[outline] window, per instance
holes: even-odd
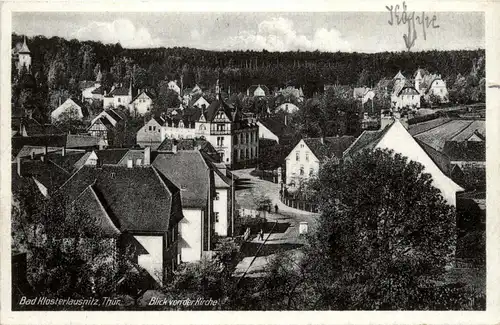
[[[304,144],[302,144],[301,143],[300,148],[303,148],[304,146]]]
[[[219,200],[220,199],[219,192],[216,192],[215,195],[215,200]]]
[[[118,97],[118,102],[120,103],[121,102],[121,98]]]
[[[300,173],[299,171],[300,176],[303,176],[304,174],[304,168],[302,165],[300,168]]]
[[[314,172],[314,169],[312,168],[310,168],[309,172],[309,176],[313,176]]]
[[[309,153],[306,153],[305,157],[306,161],[309,161]]]
[[[153,131],[156,131],[156,126],[153,126]]]
[[[152,131],[152,126],[149,126],[149,131]]]
[[[225,125],[221,124],[217,124],[217,131],[224,131]]]
[[[237,145],[238,143],[238,136],[237,134],[234,138],[234,144]]]
[[[215,212],[215,222],[219,222],[219,212]]]
[[[300,157],[299,158],[299,153],[297,150],[296,155],[296,161],[299,161]]]
[[[203,124],[201,124],[199,128],[199,130],[203,130],[202,131],[206,130],[205,125]]]

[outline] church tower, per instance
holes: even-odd
[[[27,71],[30,71],[31,65],[31,54],[29,49],[26,43],[26,37],[24,37],[23,45],[21,47],[18,52],[19,64],[18,69],[19,67],[19,71],[21,71],[22,67],[25,66]]]

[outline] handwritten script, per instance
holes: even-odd
[[[388,22],[390,26],[397,25],[407,25],[408,29],[408,33],[403,35],[406,47],[408,51],[413,47],[417,38],[417,26],[421,24],[422,30],[423,39],[426,40],[426,33],[429,28],[436,29],[440,27],[437,23],[437,18],[434,14],[431,19],[425,12],[420,13],[422,14],[415,15],[415,12],[407,12],[407,7],[404,1],[401,8],[399,5],[393,6],[386,6],[386,7],[390,14],[390,19]]]

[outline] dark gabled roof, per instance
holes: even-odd
[[[129,150],[130,149],[124,148],[118,148],[116,149],[111,149],[99,150],[95,151],[99,161],[99,163],[103,164],[107,164],[116,165],[125,155]]]
[[[82,148],[86,147],[89,148],[98,147],[101,140],[99,137],[93,136],[86,134],[67,134],[66,148]]]
[[[108,109],[107,108],[106,113],[109,115],[116,121],[118,122],[124,118],[117,112],[113,109]]]
[[[55,152],[51,152],[46,155],[46,159],[62,169],[70,173],[74,172],[75,165],[86,153],[83,151],[67,151],[63,157],[62,151],[57,151]]]
[[[70,99],[81,109],[83,117],[87,117],[89,116],[89,112],[87,107],[81,101],[75,97],[71,97],[67,99]]]
[[[462,142],[454,141],[446,141],[443,149],[443,153],[447,155],[452,161],[477,161],[486,162],[486,146],[485,142],[481,142],[461,141]]]
[[[98,87],[91,92],[93,94],[97,94],[102,95],[104,91],[104,89],[101,85],[100,87]]]
[[[382,130],[368,131],[364,131],[344,152],[343,156],[345,157],[347,156],[351,157],[362,150],[367,149],[373,149],[377,144],[390,127],[391,126],[387,126],[386,128]]]
[[[92,167],[84,166],[69,179],[59,190],[59,194],[72,201],[76,199],[91,185],[100,202],[117,228],[122,232],[126,231],[137,232],[165,232],[182,219],[182,209],[179,190],[175,185],[163,176],[162,177],[154,167],[142,167],[130,168],[119,166],[112,166]]]
[[[23,136],[16,136],[12,137],[11,141],[12,147],[12,156],[16,156],[22,148],[26,145],[43,147],[47,146],[48,147],[63,147],[66,142],[66,135],[60,135],[36,136],[21,137]]]
[[[195,139],[174,139],[166,138],[160,145],[157,149],[157,151],[164,151],[168,152],[172,151],[173,145],[176,144],[177,146],[177,150],[195,150],[198,145],[202,151],[209,153],[216,152],[215,148],[207,141],[199,138]]]
[[[279,137],[280,137],[293,134],[294,132],[293,128],[284,124],[279,118],[273,117],[266,117],[268,118],[263,118],[258,121],[274,134]]]
[[[110,92],[108,96],[125,96],[129,95],[129,87],[123,86],[119,87],[117,87],[112,91]]]
[[[93,184],[91,184],[73,201],[72,208],[77,208],[93,217],[90,220],[96,221],[87,230],[89,235],[95,235],[107,237],[115,237],[120,235],[120,231],[116,226],[115,222],[118,224],[117,220],[113,221],[106,210],[93,188]],[[98,230],[98,234],[93,233]],[[71,217],[70,213],[69,217]]]
[[[49,194],[56,190],[65,182],[70,178],[71,174],[65,170],[48,160],[42,162],[40,159],[32,160],[25,159],[21,161],[21,175],[24,177],[32,177],[45,186],[48,190]]]
[[[99,117],[99,121],[109,129],[113,127],[113,125],[111,121],[105,116],[104,116],[100,118]]]
[[[153,116],[153,119],[161,126],[163,126],[165,123],[165,119],[163,117],[159,116]]]
[[[159,154],[153,162],[153,166],[157,168],[164,176],[172,181],[177,187],[181,189],[181,197],[183,207],[203,208],[207,207],[208,193],[210,181],[208,167],[199,151],[193,151],[180,151],[176,153],[167,153]]]
[[[338,158],[342,158],[344,151],[355,141],[355,137],[351,136],[342,136],[340,137],[325,137],[322,144],[321,138],[307,138],[303,139],[306,144],[316,157],[321,160],[327,158],[334,156]]]
[[[150,92],[147,90],[143,90],[135,96],[131,101],[132,102],[134,102],[140,95],[144,93],[147,96],[151,99],[154,99],[155,96]]]
[[[80,90],[83,90],[89,88],[94,87],[96,83],[96,81],[80,81],[79,86]]]
[[[448,174],[452,171],[451,170],[450,160],[448,156],[442,152],[439,151],[428,145],[424,142],[416,138],[414,138],[415,140],[431,159],[439,168],[445,175],[450,175]]]
[[[233,117],[232,113],[233,111],[233,107],[229,105],[222,100],[214,100],[209,106],[207,110],[207,122],[212,122],[215,117],[220,110],[222,110],[227,116],[230,121],[233,121]]]

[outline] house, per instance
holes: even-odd
[[[127,87],[122,84],[114,85],[109,93],[104,92],[103,101],[103,108],[105,109],[112,108],[116,108],[120,106],[125,106],[123,107],[129,108],[129,104],[130,104],[133,98],[133,92],[132,83],[131,81],[129,87]]]
[[[250,86],[247,90],[247,96],[258,97],[262,97],[269,96],[270,94],[269,88],[267,86],[258,84],[260,85],[254,85]]]
[[[287,124],[287,115],[285,115],[283,120],[276,116],[274,117],[270,117],[262,118],[257,121],[257,124],[259,128],[259,139],[267,139],[274,140],[278,143],[281,143],[290,141],[294,134],[294,130]]]
[[[81,207],[95,218],[101,231],[119,237],[134,247],[134,262],[147,272],[150,278],[154,280],[157,284],[162,285],[179,263],[178,248],[179,236],[178,231],[179,223],[183,218],[180,191],[172,182],[150,165],[138,167],[101,165],[96,167],[84,166],[71,176],[58,190],[61,199],[70,202],[80,199],[82,203]]]
[[[243,117],[238,109],[222,100],[219,94],[219,98],[210,104],[206,110],[196,110],[193,114],[190,110],[182,116],[173,116],[167,119],[166,125],[162,127],[162,139],[184,139],[205,138],[216,149],[224,163],[231,166],[250,166],[256,163],[258,156],[258,126],[253,120]]]
[[[202,96],[200,96],[195,102],[188,106],[192,107],[196,107],[200,109],[206,109],[210,105],[208,101]]]
[[[305,181],[318,173],[321,163],[328,159],[332,159],[337,162],[340,162],[343,156],[343,152],[354,142],[355,138],[351,136],[343,136],[339,137],[311,138],[301,139],[288,155],[285,159],[286,163],[286,184],[290,186],[299,186],[301,181]]]
[[[102,74],[100,70],[99,71],[95,81],[80,81],[81,99],[82,102],[87,102],[91,103],[97,100],[103,100],[104,89],[101,85]]]
[[[92,136],[102,139],[102,145],[108,146],[109,144],[108,139],[108,135],[111,130],[116,127],[119,122],[123,120],[123,117],[116,111],[112,109],[107,109],[98,114],[91,122],[89,127],[87,128],[87,132]]]
[[[449,102],[449,94],[447,88],[446,83],[439,74],[431,74],[426,71],[422,69],[418,69],[415,75],[415,87],[427,101],[431,95],[435,96],[439,99],[440,103],[444,103]]]
[[[167,122],[161,117],[153,117],[140,129],[138,131],[136,137],[136,143],[141,147],[150,146],[155,151],[162,142],[161,131],[161,127]]]
[[[417,79],[414,84],[409,80],[407,80],[402,74],[400,70],[394,78],[393,77],[394,85],[393,90],[391,96],[391,107],[395,109],[400,110],[404,108],[411,108],[413,109],[420,108],[420,99],[421,95],[419,91],[416,87],[419,87]]]
[[[25,36],[23,39],[23,44],[19,43],[11,50],[12,59],[14,62],[15,66],[19,73],[20,73],[22,68],[25,67],[27,72],[31,71],[31,53],[27,45],[26,38]]]
[[[174,81],[169,81],[167,85],[168,89],[175,91],[180,97],[181,90],[177,83],[177,80],[172,80]]]
[[[457,193],[463,191],[463,188],[457,184],[440,168],[440,164],[435,161],[422,146],[416,137],[412,136],[399,119],[395,119],[391,124],[384,127],[383,129],[375,131],[364,131],[343,154],[344,159],[352,159],[356,154],[362,150],[389,149],[423,165],[424,171],[432,176],[434,186],[440,190],[444,199],[451,205],[456,206],[456,197]]]
[[[53,123],[57,121],[61,118],[69,118],[77,120],[82,120],[90,115],[89,114],[88,110],[83,103],[76,99],[72,98],[68,98],[65,102],[59,105],[55,110],[51,112],[51,119]]]
[[[357,87],[359,88],[354,88],[353,93],[353,95],[354,99],[359,101],[363,104],[367,103],[370,99],[372,102],[375,96],[375,92],[371,89],[367,87]]]
[[[299,109],[295,104],[291,103],[284,103],[280,105],[276,108],[276,111],[282,111],[288,113],[293,113],[298,111]]]
[[[202,93],[202,91],[200,87],[196,84],[193,88],[189,88],[183,89],[182,94],[183,103],[186,105],[188,105],[194,96],[203,94]]]
[[[207,251],[211,251],[214,245],[215,217],[213,202],[215,195],[213,184],[213,175],[204,160],[199,151],[194,150],[192,151],[178,151],[167,153],[160,153],[153,162],[153,166],[163,175],[174,183],[180,190],[182,210],[184,218],[180,221],[178,231],[179,235],[178,250],[181,262],[190,262],[199,261]]]
[[[147,90],[140,90],[139,88],[138,94],[132,99],[130,103],[129,108],[130,113],[132,113],[136,115],[143,115],[148,112],[150,112],[153,104],[154,95],[150,92]]]

